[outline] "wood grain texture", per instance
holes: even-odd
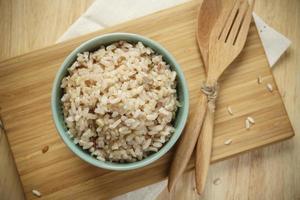
[[[4,130],[0,128],[0,156],[1,160],[0,169],[0,199],[9,200],[24,200],[25,198],[23,190],[23,187],[21,183],[19,175],[17,171],[14,159],[11,151],[7,141],[6,135],[4,134]]]
[[[0,54],[0,60],[2,60],[34,50],[54,43],[66,30],[88,7],[92,2],[92,0],[69,0],[65,1],[55,0],[46,1],[32,0],[0,0],[0,14],[1,18],[0,23],[0,45],[1,49]],[[7,137],[4,133],[0,133],[0,200],[20,200],[25,199],[23,189],[15,164],[7,139]],[[0,103],[0,113],[1,111],[1,105]]]
[[[199,135],[206,112],[207,108],[207,96],[202,94],[196,103],[193,108],[194,115],[191,115],[188,120],[184,130],[185,135],[184,133],[180,138],[177,145],[170,167],[168,175],[168,191],[172,191],[175,185],[178,181],[180,177],[185,171],[188,164],[194,151]],[[208,162],[210,163],[210,159]]]
[[[207,92],[208,98],[208,108],[204,122],[201,131],[200,136],[197,142],[196,151],[195,174],[196,188],[199,195],[201,195],[204,191],[210,163],[211,159],[213,135],[214,135],[214,127],[215,103],[217,100],[217,95],[219,91],[210,91],[213,90],[219,90],[216,86],[220,77],[242,51],[245,45],[249,30],[252,17],[253,3],[249,5],[247,0],[242,1],[234,1],[234,4],[224,4],[222,11],[213,28],[210,34],[209,47],[209,58],[206,84],[210,87]],[[199,122],[197,123],[203,123],[203,121]],[[225,16],[224,14],[228,12]]]
[[[225,70],[229,68],[231,64],[237,57],[244,48],[248,34],[252,17],[253,3],[249,5],[247,0],[242,1],[235,1],[234,5],[224,5],[221,13],[215,24],[215,25],[210,34],[209,47],[209,58],[206,84],[214,90],[220,90],[215,86],[220,83],[218,80]],[[202,194],[204,190],[210,162],[212,149],[212,144],[214,132],[214,127],[215,103],[218,91],[209,92],[212,90],[208,88],[208,107],[202,129],[197,143],[196,152],[195,173],[196,187],[198,194]],[[230,11],[225,16],[226,11]],[[202,121],[197,123],[203,123]]]
[[[296,134],[296,138],[286,142],[270,146],[252,153],[244,154],[235,158],[215,164],[212,168],[209,178],[209,184],[205,193],[204,199],[296,199],[300,196],[298,188],[300,183],[299,167],[299,153],[300,149],[298,134]],[[281,1],[264,0],[257,2],[255,11],[261,16],[271,25],[292,39],[293,44],[290,50],[278,64],[274,71],[280,91],[283,94],[285,103],[296,132],[299,133],[300,127],[296,120],[299,116],[300,105],[299,101],[300,81],[295,78],[300,76],[300,69],[296,67],[300,57],[299,52],[299,25],[299,1],[295,0]],[[24,10],[21,9],[19,14],[14,18],[1,21],[1,27],[3,31],[0,34],[11,39],[1,41],[1,47],[5,46],[1,52],[4,58],[26,52],[31,48],[43,47],[46,43],[53,43],[57,38],[59,34],[54,34],[55,31],[62,32],[67,28],[66,24],[56,28],[48,33],[49,35],[42,40],[34,43],[36,35],[32,34],[22,34],[21,27],[16,26],[12,29],[3,29],[2,26],[9,26],[12,22],[25,23],[30,20],[34,21],[33,17],[23,18]],[[174,194],[176,194],[176,199],[198,199],[198,197],[193,191],[193,173],[187,173],[181,181]],[[62,184],[61,188],[57,187],[52,190],[48,189],[48,193],[72,185],[65,190],[69,193],[76,191],[76,182],[81,178],[77,177],[75,181]],[[43,21],[36,21],[35,26],[47,23],[54,26],[63,20],[57,19],[44,18]],[[34,11],[35,4],[29,3],[34,1],[20,1],[18,7],[23,7],[27,6]],[[74,12],[63,12],[62,17],[64,19],[68,18],[81,9],[76,6]],[[59,10],[50,7],[53,1],[44,1],[55,14],[59,14]],[[221,184],[217,186],[212,184],[213,179],[217,177],[221,178]],[[96,180],[86,181],[85,184],[98,184]],[[46,188],[51,182],[46,181],[40,187]],[[73,1],[66,1],[65,7],[71,6]],[[36,157],[39,154],[31,155],[27,155],[27,159]],[[12,40],[18,40],[18,45],[12,45]],[[62,179],[71,174],[67,172],[67,175],[62,176],[56,175]],[[34,176],[34,174],[27,175],[27,181]],[[274,181],[273,177],[278,177],[282,182]],[[27,188],[35,184],[35,177]],[[157,180],[161,178],[157,175],[152,178]],[[8,8],[1,5],[1,11]],[[40,12],[38,16],[43,16],[43,12]],[[47,34],[46,30],[40,32]],[[65,4],[60,2],[55,2],[59,4]],[[41,166],[30,166],[36,168]],[[0,12],[2,17],[4,12]],[[39,152],[37,147],[35,152]],[[49,174],[44,174],[44,176],[49,176]],[[89,190],[85,193],[93,192]],[[28,198],[32,198],[31,193]],[[16,9],[15,5],[12,10]],[[285,22],[289,19],[289,23]],[[163,197],[167,195],[162,194]]]
[[[0,34],[0,42],[1,46],[0,59],[1,60],[18,55],[53,44],[67,29],[89,6],[94,0],[68,0],[64,1],[56,0],[49,0],[44,1],[36,0],[0,0],[0,6],[1,16],[0,25],[1,29]]]
[[[290,118],[296,133],[293,139],[240,155],[228,160],[214,164],[211,167],[208,179],[208,183],[203,197],[199,197],[194,190],[194,176],[193,172],[187,173],[182,178],[175,191],[169,195],[164,191],[157,200],[163,200],[170,196],[174,199],[178,200],[185,199],[194,200],[199,199],[204,200],[235,199],[244,200],[253,199],[266,200],[271,199],[278,200],[287,199],[296,200],[300,199],[300,173],[297,172],[300,170],[300,125],[299,121],[300,115],[300,101],[299,97],[300,91],[300,70],[299,66],[300,54],[300,41],[299,37],[300,31],[300,1],[296,0],[289,0],[285,1],[275,0],[262,0],[256,1],[255,12],[270,25],[292,40],[292,45],[275,66],[273,71],[279,90],[282,95]],[[221,180],[220,184],[216,185],[212,182],[219,177]]]
[[[206,72],[208,71],[208,65],[209,57],[208,59],[209,44],[209,40],[211,33],[212,30],[215,24],[222,9],[222,0],[214,0],[210,1],[204,0],[199,6],[197,16],[196,33],[196,37],[198,45],[200,51],[203,64]]]

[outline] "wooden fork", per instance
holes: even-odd
[[[202,89],[202,90],[208,97],[208,109],[206,113],[206,116],[203,127],[198,139],[196,150],[196,162],[195,169],[196,187],[199,194],[203,192],[210,162],[211,156],[214,121],[215,103],[218,91],[218,86],[217,82],[219,78],[225,70],[241,52],[245,44],[251,20],[252,12],[254,4],[254,0],[249,5],[247,0],[236,0],[232,8],[221,13],[221,15],[218,19],[211,33],[209,43],[209,58],[207,80]]]
[[[193,109],[194,115],[190,115],[183,134],[178,142],[176,150],[173,159],[169,172],[168,183],[168,187],[169,191],[171,191],[185,170],[187,165],[190,160],[196,145],[202,125],[203,124],[198,121],[203,122],[206,113],[207,103],[207,96],[202,93]],[[198,44],[200,50],[205,71],[207,71],[208,63],[208,59],[209,41],[210,33],[217,19],[221,9],[220,5],[218,0],[203,0],[203,1],[199,8],[197,17],[198,21],[196,31],[196,36]]]

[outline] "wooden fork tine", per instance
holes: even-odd
[[[237,2],[241,0],[235,0],[234,2],[227,4],[222,9],[222,11],[218,17],[218,18],[211,32],[210,36],[210,40],[214,41],[219,39],[220,35],[221,35],[222,31],[224,28],[227,20],[230,15],[231,12],[234,6]]]
[[[236,44],[240,45],[244,45],[247,38],[248,33],[252,17],[252,13],[255,2],[255,0],[252,0],[250,3],[250,7],[249,5],[246,13],[242,24],[239,32],[234,43],[234,45]]]
[[[249,6],[248,1],[246,0],[244,0],[241,5],[239,9],[239,10],[238,14],[236,18],[229,34],[226,42],[232,44],[233,44],[235,40],[237,37],[239,31],[242,25],[244,17],[245,17],[247,10],[247,9]]]
[[[232,26],[234,20],[238,11],[238,9],[240,5],[241,0],[236,0],[230,13],[229,14],[229,15],[226,20],[226,23],[224,23],[224,27],[222,29],[219,35],[219,39],[223,41],[225,41]]]

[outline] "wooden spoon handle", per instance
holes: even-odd
[[[214,112],[210,109],[208,109],[205,117],[203,126],[200,133],[196,147],[195,169],[195,175],[196,187],[198,194],[202,194],[204,190],[206,180],[208,172],[209,165],[211,160],[212,142],[213,137],[214,125]]]
[[[203,94],[202,95],[202,96],[195,107],[192,108],[193,111],[185,127],[184,133],[181,137],[177,146],[177,148],[172,162],[168,180],[168,190],[171,191],[180,177],[184,171],[190,159],[196,144],[207,108],[207,96]]]

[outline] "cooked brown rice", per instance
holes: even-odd
[[[83,149],[88,151],[99,160],[117,162],[133,162],[143,159],[153,152],[157,152],[169,139],[174,131],[174,128],[171,123],[175,116],[176,111],[179,104],[177,100],[176,89],[176,72],[171,70],[169,65],[163,61],[162,55],[158,55],[150,48],[145,46],[140,42],[133,44],[121,41],[105,47],[103,46],[95,52],[86,52],[78,54],[77,59],[68,70],[69,74],[62,81],[63,95],[61,99],[64,117],[70,136],[74,139],[74,143],[79,144]]]

